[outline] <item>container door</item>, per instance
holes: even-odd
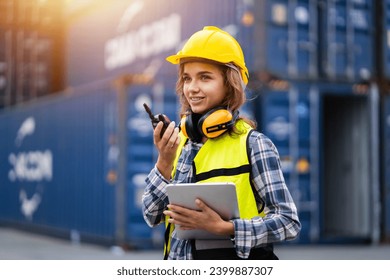
[[[326,234],[346,235],[351,233],[355,235],[367,235],[369,231],[369,217],[366,209],[370,206],[369,201],[369,190],[367,187],[369,183],[369,155],[368,146],[369,124],[367,98],[354,98],[342,96],[333,96],[327,95],[324,99],[324,160],[325,164],[324,173],[325,225],[324,229]]]
[[[376,148],[378,144],[376,134],[377,120],[375,116],[378,108],[373,110],[372,105],[375,101],[373,95],[369,94],[365,95],[344,94],[338,90],[332,92],[326,91],[322,93],[322,130],[321,140],[323,144],[322,151],[322,178],[323,222],[322,227],[324,239],[331,238],[373,238],[378,228],[378,214],[375,210],[378,204],[377,157]]]

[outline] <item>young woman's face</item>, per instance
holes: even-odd
[[[192,112],[202,114],[217,106],[221,106],[226,96],[227,90],[224,84],[224,79],[221,70],[215,65],[202,62],[188,62],[184,64],[184,69],[182,78],[184,83],[183,88],[183,93],[191,108]]]

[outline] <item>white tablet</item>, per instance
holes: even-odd
[[[236,188],[234,183],[226,182],[228,183],[193,183],[171,184],[167,184],[167,193],[170,203],[185,207],[190,209],[199,210],[194,201],[198,198],[207,204],[211,208],[220,214],[223,219],[227,220],[239,217],[238,203],[237,200]],[[176,227],[177,234],[180,239],[225,239],[229,237],[219,236],[221,235],[214,235],[206,231],[200,230],[180,230],[180,227]]]

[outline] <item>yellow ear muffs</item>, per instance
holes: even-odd
[[[221,135],[228,130],[233,126],[238,116],[238,110],[233,114],[228,110],[224,107],[218,107],[211,110],[205,114],[201,115],[193,113],[189,115],[183,117],[180,123],[180,127],[183,135],[195,142],[201,142],[203,136],[211,139],[217,137]]]
[[[203,115],[200,119],[198,123],[198,128],[205,137],[210,138],[215,138],[221,135],[234,125],[235,119],[233,122],[233,116],[231,112],[225,108],[216,108]]]

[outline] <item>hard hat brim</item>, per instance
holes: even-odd
[[[171,63],[174,64],[178,64],[180,63],[180,59],[186,56],[180,55],[175,54],[177,55],[172,55],[167,57],[166,60]]]

